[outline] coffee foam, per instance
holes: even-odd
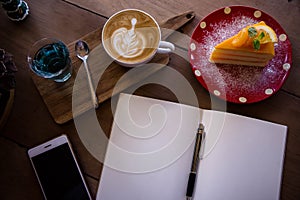
[[[129,31],[125,28],[118,28],[113,34],[111,38],[111,45],[119,55],[123,56],[125,58],[133,58],[138,56],[142,54],[143,50],[143,48],[146,44],[146,37],[138,31],[130,32],[130,29]]]
[[[156,23],[149,16],[142,12],[134,10],[129,10],[120,13],[113,16],[107,23],[103,35],[104,43],[111,56],[119,61],[129,63],[137,63],[147,59],[155,53],[158,46],[160,40],[160,36],[159,29]],[[136,22],[134,32],[132,29],[132,19],[136,18]]]

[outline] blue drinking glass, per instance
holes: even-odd
[[[71,60],[70,60],[68,48],[66,46],[62,41],[52,38],[45,38],[40,40],[33,44],[33,45],[29,51],[27,58],[29,65],[30,69],[36,74],[41,77],[53,80],[57,82],[64,82],[68,80],[71,76],[72,72]]]

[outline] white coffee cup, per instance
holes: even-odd
[[[161,41],[161,31],[159,26],[155,19],[150,15],[142,10],[134,9],[126,9],[118,12],[114,14],[108,19],[103,28],[102,33],[102,43],[104,48],[108,55],[112,58],[118,63],[123,66],[130,67],[135,67],[148,62],[154,57],[156,53],[169,53],[174,51],[175,47],[171,42]]]

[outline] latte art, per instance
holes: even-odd
[[[114,49],[115,49],[117,53],[125,58],[132,58],[141,55],[143,51],[146,44],[146,39],[144,35],[142,34],[137,30],[135,30],[135,25],[137,21],[134,17],[131,21],[132,23],[132,27],[129,31],[125,28],[120,28],[114,31],[114,32],[111,37],[111,44]]]

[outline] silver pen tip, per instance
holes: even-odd
[[[203,133],[204,129],[204,125],[201,123],[200,122],[198,129],[198,133]]]

